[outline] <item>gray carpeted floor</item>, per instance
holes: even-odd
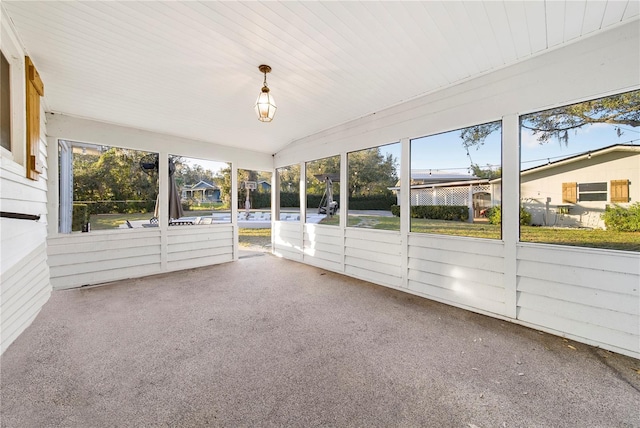
[[[28,427],[253,426],[506,427],[524,426],[611,427],[640,426],[640,361],[528,329],[262,253],[248,253],[237,262],[90,288],[55,292],[34,323],[2,356],[1,427]]]

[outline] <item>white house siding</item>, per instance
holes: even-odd
[[[402,238],[399,232],[379,230],[375,230],[352,228],[346,228],[344,250],[345,255],[344,264],[344,273],[354,277],[397,288],[403,286]]]
[[[582,159],[552,168],[536,171],[523,175],[521,179],[521,197],[523,201],[523,205],[532,215],[532,223],[536,225],[563,226],[575,226],[597,228],[605,228],[604,222],[600,216],[604,211],[606,205],[610,203],[610,189],[608,189],[608,201],[591,201],[568,204],[562,200],[562,183],[569,182],[585,183],[606,182],[609,188],[611,180],[629,180],[629,191],[630,203],[640,202],[640,155],[636,152],[613,151],[605,154],[600,154],[589,159],[586,156]],[[557,205],[571,205],[571,210],[569,214],[562,214],[557,212]],[[547,220],[545,211],[546,198],[550,198],[550,212]],[[625,206],[629,204],[619,204]]]
[[[456,306],[480,310],[500,315],[505,315],[504,259],[504,244],[499,241],[488,241],[471,238],[454,238],[441,236],[413,234],[409,236],[408,289],[426,297]]]
[[[517,281],[517,316],[519,320],[595,345],[606,344],[607,349],[640,357],[640,255],[608,251],[529,244],[520,244],[518,248]]]
[[[116,280],[222,263],[237,259],[237,223],[201,226],[168,226],[168,204],[163,195],[168,195],[168,155],[172,154],[201,159],[232,162],[234,175],[238,168],[268,170],[272,168],[272,155],[258,153],[207,143],[57,114],[49,116],[50,157],[57,156],[57,140],[61,139],[141,150],[158,153],[160,157],[159,187],[160,201],[159,224],[158,228],[108,230],[66,234],[58,234],[58,198],[57,163],[51,167],[57,169],[49,185],[51,220],[48,234],[51,280],[54,288],[68,288],[108,282]],[[231,206],[237,207],[237,188],[233,188]],[[237,219],[237,209],[232,208],[232,219]]]
[[[303,261],[303,225],[298,221],[275,221],[272,230],[274,235],[273,244],[273,251],[275,255],[289,259],[299,261]]]
[[[326,226],[314,224],[305,224],[304,229],[304,262],[319,267],[335,271],[341,271],[343,267],[344,233],[342,228],[333,226]]]
[[[206,266],[232,261],[234,257],[233,236],[233,225],[202,226],[178,226],[168,229],[167,262],[169,271]]]
[[[520,203],[519,172],[519,115],[605,96],[640,88],[640,32],[635,21],[517,64],[443,90],[420,97],[294,142],[276,155],[274,168],[340,154],[344,160],[349,152],[403,140],[403,153],[409,153],[407,145],[410,139],[503,119],[503,174],[505,182],[495,186],[494,200],[503,204],[503,241],[409,233],[408,216],[401,216],[401,232],[357,229],[342,227],[344,235],[344,266],[325,264],[328,269],[458,306],[575,339],[638,358],[640,354],[638,335],[640,298],[638,292],[640,259],[637,253],[518,243],[519,230],[517,208]],[[276,227],[273,232],[275,242],[301,245],[300,240],[290,241],[291,228]],[[403,155],[402,176],[409,180],[408,156]],[[409,193],[404,191],[402,205],[408,206],[411,202]],[[313,263],[318,259],[305,257],[302,262]],[[299,251],[294,251],[291,258],[300,260]]]
[[[0,211],[40,215],[39,221],[0,218],[0,319],[1,333],[0,354],[29,326],[49,297],[51,292],[46,248],[47,220],[47,190],[48,170],[45,114],[41,112],[40,158],[43,164],[43,169],[37,181],[27,180],[24,166],[4,157],[0,157]],[[24,150],[24,134],[22,140],[14,141],[15,150]],[[13,90],[24,93],[24,87]]]
[[[116,232],[99,231],[88,233],[75,233],[66,235],[62,234],[48,239],[49,262],[51,273],[51,282],[54,289],[64,289],[87,285],[104,283],[117,280],[144,276],[161,272],[161,240],[160,231],[147,229],[133,230],[124,229]]]

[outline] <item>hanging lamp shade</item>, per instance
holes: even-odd
[[[274,99],[267,85],[266,78],[266,74],[271,71],[271,67],[267,65],[260,65],[259,70],[264,73],[264,79],[263,86],[255,104],[255,109],[258,119],[262,122],[271,122],[275,114],[277,107]]]

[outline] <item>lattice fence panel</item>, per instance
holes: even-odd
[[[465,186],[466,187],[445,187],[418,189],[411,189],[411,201],[412,205],[469,205],[469,188]],[[476,185],[472,186],[472,193],[477,193],[484,192],[489,193],[491,190],[491,186],[487,184],[488,185]]]

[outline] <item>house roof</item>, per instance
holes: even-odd
[[[438,1],[406,2],[376,1],[259,2],[249,1],[225,2],[192,1],[170,2],[111,1],[89,2],[3,0],[1,6],[20,36],[21,41],[38,70],[45,86],[44,106],[48,111],[272,154],[296,140],[505,67],[639,18],[639,9],[634,1]],[[279,108],[272,123],[259,123],[252,110],[264,79],[257,66],[264,63],[273,67],[266,79]]]
[[[591,158],[601,156],[608,153],[615,152],[631,152],[640,153],[640,146],[636,145],[622,144],[616,144],[604,147],[597,150],[587,151],[565,158],[556,161],[552,161],[546,164],[527,169],[520,171],[523,176],[534,172],[555,168],[561,165],[569,164],[587,158]]]
[[[476,176],[474,180],[454,181],[446,181],[430,183],[422,184],[412,184],[410,189],[436,188],[437,187],[461,187],[465,186],[474,185],[490,184],[490,180],[486,179],[478,179]],[[388,190],[401,190],[401,186],[396,186],[394,187],[389,187]]]
[[[209,183],[201,180],[197,183],[191,186],[187,185],[183,186],[184,191],[185,190],[192,190],[211,189],[219,189],[219,187],[214,184]]]

